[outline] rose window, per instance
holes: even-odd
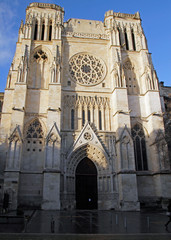
[[[84,139],[87,140],[91,140],[92,137],[90,133],[86,132],[84,135]]]
[[[80,53],[82,54],[77,54],[72,57],[69,62],[69,71],[73,80],[82,85],[95,85],[99,83],[104,79],[106,72],[106,67],[103,61],[100,59],[92,55],[84,53]]]

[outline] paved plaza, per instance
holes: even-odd
[[[20,218],[15,222],[11,220],[10,216],[15,216],[14,213],[8,213],[9,219],[0,222],[0,240],[10,239],[14,239],[18,240],[23,239],[32,240],[30,239],[53,240],[57,239],[62,240],[91,240],[100,239],[116,240],[129,239],[127,240],[141,239],[167,240],[171,240],[171,223],[166,231],[164,224],[168,219],[165,212],[127,212],[105,211],[45,211],[38,210],[34,211],[26,211],[25,213],[28,217],[24,219]],[[4,214],[0,217],[6,219]]]

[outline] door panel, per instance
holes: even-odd
[[[97,209],[97,171],[95,166],[93,162],[87,158],[84,158],[78,165],[76,171],[76,208],[79,209]]]

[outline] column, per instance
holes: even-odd
[[[41,26],[40,19],[38,19],[38,23],[37,36],[37,40],[40,40],[41,38],[40,33],[41,35]]]
[[[46,42],[48,39],[48,20],[49,19],[45,18],[45,26],[44,39]]]
[[[94,109],[92,104],[90,107],[90,122],[93,123],[94,123]]]
[[[101,109],[102,117],[101,115],[102,119],[102,129],[103,131],[106,130],[105,125],[105,106],[102,106]]]
[[[87,103],[84,108],[85,112],[85,122],[89,121],[88,120],[88,112]]]

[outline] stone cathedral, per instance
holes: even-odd
[[[139,210],[143,205],[163,206],[171,196],[171,174],[166,141],[164,135],[163,115],[157,77],[147,45],[146,39],[141,24],[139,12],[133,14],[117,13],[110,10],[105,13],[104,21],[86,20],[73,18],[64,22],[64,8],[54,4],[32,3],[27,7],[25,23],[21,22],[15,54],[8,74],[1,117],[0,130],[0,181],[1,199],[4,193],[8,193],[10,208],[15,209],[19,206],[47,209],[94,209],[105,210],[112,209],[124,211],[129,210]]]

